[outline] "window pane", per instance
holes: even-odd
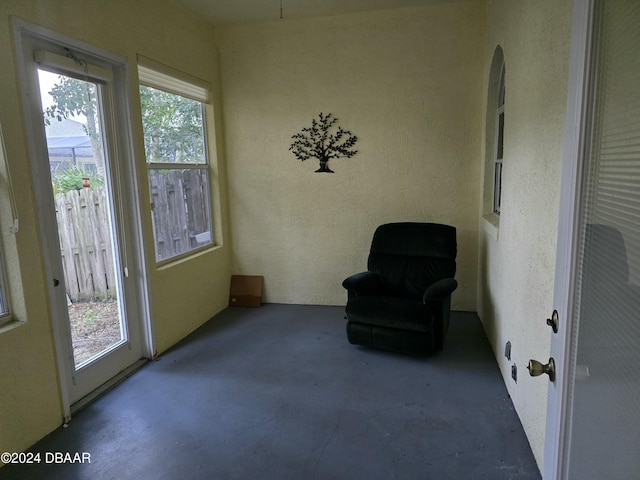
[[[0,326],[6,320],[8,320],[7,314],[9,313],[8,309],[5,303],[4,296],[3,288],[1,288],[5,285],[0,285]],[[4,278],[0,278],[0,282],[4,282]]]
[[[210,216],[208,168],[174,169],[160,169],[150,168],[149,173],[150,189],[153,206],[152,218],[155,242],[156,260],[160,261],[189,251],[195,248],[213,243],[213,234],[211,226]]]
[[[501,193],[502,171],[502,161],[495,162],[494,181],[494,204],[493,213],[500,215],[501,198]]]
[[[498,114],[498,131],[497,142],[496,157],[499,161],[503,159],[504,139],[504,110]]]
[[[203,105],[199,102],[182,96],[141,85],[140,89],[146,158],[148,163],[180,163],[207,164],[206,156],[203,115]]]
[[[205,129],[204,104],[200,101],[178,94],[147,86],[142,84],[140,88],[145,147],[150,186],[156,261],[162,261],[214,242],[210,210],[210,188]]]
[[[500,81],[499,88],[498,103],[498,107],[500,107],[504,105],[505,101],[505,69],[504,64],[502,67]]]

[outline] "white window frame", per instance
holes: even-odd
[[[145,86],[183,97],[199,102],[202,107],[204,154],[204,162],[198,163],[194,162],[176,163],[152,162],[147,158],[146,163],[148,180],[152,170],[202,170],[206,171],[208,188],[205,208],[208,225],[208,231],[198,235],[204,237],[202,244],[168,256],[159,256],[156,234],[156,227],[154,222],[153,235],[155,260],[157,264],[162,264],[195,254],[204,249],[215,246],[212,193],[212,176],[209,149],[209,137],[207,123],[207,111],[210,104],[210,87],[208,83],[194,78],[172,69],[147,58],[138,57],[138,73],[140,86]],[[155,206],[151,204],[152,211]]]

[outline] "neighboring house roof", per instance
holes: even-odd
[[[50,124],[45,126],[46,134],[47,146],[51,156],[58,157],[64,157],[74,155],[77,157],[89,158],[93,157],[93,151],[90,138],[86,133],[85,127],[83,123],[65,118],[60,121],[51,118]]]
[[[89,137],[85,135],[79,136],[69,136],[51,137],[47,137],[47,145],[48,149],[67,148],[91,148],[91,143]]]

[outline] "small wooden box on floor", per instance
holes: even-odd
[[[229,304],[231,306],[254,307],[260,307],[262,302],[263,280],[263,276],[239,275],[232,275],[231,282]]]

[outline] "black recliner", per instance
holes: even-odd
[[[347,335],[349,343],[409,354],[429,356],[442,349],[449,325],[451,294],[458,286],[455,279],[457,246],[455,227],[440,224],[404,222],[381,225],[375,230],[368,259],[368,271],[353,275],[344,280],[343,287],[348,290],[348,299],[346,307]]]

